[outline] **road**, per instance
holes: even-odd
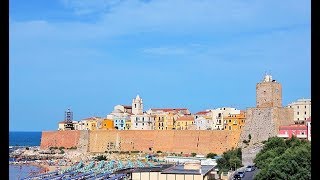
[[[254,175],[259,171],[257,168],[255,170],[250,172],[246,172],[244,178],[243,176],[242,180],[253,180]]]

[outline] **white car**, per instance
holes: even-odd
[[[246,171],[249,172],[250,172],[255,170],[254,166],[250,165],[249,165],[246,167]]]

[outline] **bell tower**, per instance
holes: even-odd
[[[141,98],[140,99],[139,95],[137,95],[136,98],[135,97],[132,101],[132,113],[136,115],[139,114],[143,114],[143,102]]]

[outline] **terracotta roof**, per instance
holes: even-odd
[[[200,111],[195,114],[196,115],[204,115],[211,112],[212,111]]]
[[[160,110],[165,112],[177,110],[177,111],[182,110],[189,110],[186,108],[151,108],[152,111],[155,111]]]
[[[94,120],[102,118],[100,117],[88,117],[90,118],[81,119],[84,120]]]
[[[121,105],[125,108],[128,109],[132,109],[132,106],[128,105]]]
[[[184,115],[186,116],[182,116],[177,119],[177,121],[194,121],[194,117],[189,115]]]
[[[292,124],[292,125],[285,126],[281,126],[280,125],[279,130],[307,130],[307,126],[306,125],[302,125]]]

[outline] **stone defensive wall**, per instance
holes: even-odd
[[[51,147],[63,147],[67,148],[76,147],[81,150],[86,151],[87,151],[88,139],[88,131],[77,131],[72,130],[68,131],[43,131],[42,133],[40,145],[40,149],[47,149]]]
[[[247,111],[247,117],[246,122],[243,129],[239,143],[242,143],[243,140],[249,140],[248,137],[250,133],[252,139],[251,139],[250,143],[252,144],[256,143],[261,142],[268,139],[270,137],[277,136],[279,130],[279,126],[294,124],[293,117],[293,109],[284,107],[285,108],[272,107],[274,108],[248,108]]]
[[[71,130],[69,131],[59,131],[43,132],[42,135],[40,148],[45,149],[53,146],[60,147],[62,146],[66,148],[74,146],[80,147],[84,150],[91,152],[122,151],[133,151],[154,152],[159,151],[181,153],[191,153],[206,154],[211,152],[220,154],[229,149],[237,147],[241,131],[215,130],[211,131],[205,130],[105,130],[83,131]]]

